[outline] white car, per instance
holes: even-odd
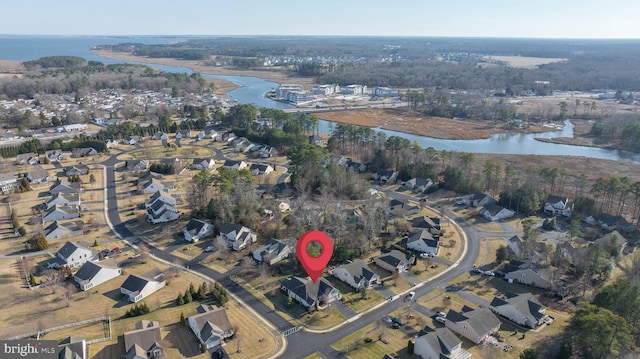
[[[414,299],[415,297],[415,292],[412,291],[410,292],[405,296],[404,301],[410,301]]]
[[[212,252],[214,248],[213,246],[209,246],[207,247],[206,247],[204,251],[207,252]]]
[[[492,271],[486,270],[488,271],[484,271],[483,274],[489,276],[495,276],[495,273]]]
[[[436,315],[438,317],[444,317],[442,318],[446,317],[446,313],[442,312],[437,312]]]
[[[446,318],[441,316],[438,316],[434,319],[437,321],[443,324],[446,323]]]
[[[433,258],[434,256],[434,254],[432,253],[420,253],[420,258]]]

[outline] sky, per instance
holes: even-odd
[[[51,35],[325,35],[406,36],[498,37],[551,38],[627,38],[640,39],[640,24],[636,20],[640,10],[639,0],[463,0],[298,0],[294,1],[274,0],[58,0],[0,0],[0,34]]]

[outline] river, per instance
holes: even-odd
[[[581,146],[574,146],[536,141],[535,138],[573,137],[573,125],[566,120],[563,130],[534,134],[497,134],[487,139],[471,140],[447,140],[409,134],[390,130],[375,129],[384,132],[388,136],[400,136],[419,143],[423,148],[431,147],[440,150],[481,153],[509,154],[563,155],[640,162],[640,153]],[[62,55],[72,55],[106,63],[116,63],[123,62],[102,57],[91,52],[90,48],[97,45],[130,42],[155,43],[169,43],[188,39],[188,37],[156,36],[67,36],[22,36],[6,35],[0,37],[0,58],[10,60],[30,60],[45,56]],[[276,87],[280,84],[253,77],[215,75],[203,74],[203,77],[225,79],[242,86],[228,93],[228,97],[240,103],[254,104],[255,106],[282,109],[292,107],[282,103],[270,100],[263,95]],[[190,69],[184,67],[147,64],[155,68],[170,72],[181,72],[192,73]],[[320,132],[327,134],[331,132],[332,122],[320,120]]]

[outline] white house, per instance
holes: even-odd
[[[490,221],[497,221],[513,217],[515,214],[515,212],[509,209],[503,207],[496,204],[487,204],[479,213],[486,219]]]
[[[498,332],[501,324],[500,320],[487,308],[472,309],[464,305],[460,313],[450,309],[446,316],[445,326],[455,333],[460,335],[477,344],[481,343],[489,337],[493,333]]]
[[[362,261],[356,261],[351,263],[342,265],[334,269],[332,275],[355,289],[372,287],[380,279],[379,275],[374,272]]]
[[[405,272],[411,265],[411,261],[407,258],[405,254],[397,250],[391,250],[390,252],[382,254],[379,256],[375,257],[374,261],[378,266],[391,272],[397,271],[400,272]]]
[[[208,222],[199,220],[194,218],[191,218],[185,227],[183,231],[184,237],[186,241],[195,242],[212,235],[214,232],[214,225]]]
[[[166,188],[159,179],[151,178],[150,180],[145,183],[142,187],[142,193],[145,194],[150,194],[155,193],[159,191],[164,191]]]
[[[18,154],[16,157],[16,162],[21,165],[29,164],[34,165],[38,164],[39,162],[38,158],[35,154],[30,152],[31,153]]]
[[[225,339],[230,337],[234,334],[234,330],[227,315],[225,308],[213,308],[201,305],[197,308],[198,314],[188,317],[187,320],[188,325],[195,335],[200,343],[203,344],[208,349],[223,345]]]
[[[571,215],[573,205],[569,203],[568,197],[557,196],[553,195],[548,195],[544,205],[544,210],[545,214],[550,215],[561,215],[567,217]]]
[[[291,247],[285,243],[276,239],[272,238],[265,243],[265,245],[253,251],[252,254],[254,260],[272,265],[286,258],[290,255],[291,251]]]
[[[215,160],[213,159],[195,158],[189,168],[194,170],[211,169],[213,168],[215,164]]]
[[[243,169],[247,167],[247,163],[243,161],[229,160],[225,160],[223,167],[234,170],[239,170]]]
[[[100,261],[90,262],[92,261],[85,262],[78,272],[74,275],[74,279],[78,284],[81,290],[85,291],[96,286],[121,275],[121,271],[114,259],[110,258]]]
[[[267,164],[252,164],[249,169],[250,172],[255,176],[265,176],[273,172],[275,170],[274,169],[271,165]]]
[[[0,174],[0,188],[3,192],[7,192],[16,189],[20,187],[20,184],[14,174],[10,173],[4,173]]]
[[[145,204],[145,208],[149,208],[152,207],[159,201],[167,205],[174,206],[176,205],[176,201],[174,197],[168,192],[164,191],[156,191]]]
[[[147,208],[147,214],[146,216],[148,221],[154,224],[167,222],[175,220],[179,218],[180,214],[175,206],[165,202],[161,200],[156,200],[154,204]]]
[[[406,248],[422,253],[430,253],[436,255],[438,254],[439,246],[439,240],[434,238],[432,234],[428,230],[424,229],[420,229],[413,232],[408,236],[406,243]]]
[[[340,293],[329,281],[322,277],[317,280],[315,284],[309,279],[294,276],[283,279],[280,283],[280,287],[283,292],[308,309],[321,308],[335,301],[340,299]]]
[[[462,341],[449,329],[444,327],[442,328],[437,328],[434,330],[416,338],[414,346],[414,353],[418,358],[427,359],[470,359],[472,354],[462,348]]]
[[[220,234],[226,238],[229,243],[230,247],[234,250],[241,250],[245,248],[249,243],[253,243],[257,241],[257,236],[248,228],[244,226],[238,224],[230,223],[226,223],[220,230]]]
[[[125,359],[136,359],[159,358],[163,358],[163,350],[161,344],[161,334],[159,321],[140,320],[134,324],[135,330],[124,333],[125,353],[126,351]]]
[[[79,217],[79,210],[77,206],[67,206],[54,204],[53,206],[48,209],[45,213],[43,217],[43,223],[52,222],[52,221],[77,218]]]
[[[80,221],[76,221],[61,223],[57,221],[53,221],[50,225],[45,228],[45,239],[49,240],[53,240],[62,238],[73,237],[78,236],[83,234],[83,223]]]
[[[433,181],[431,179],[417,178],[413,177],[415,178],[412,178],[407,181],[403,182],[403,187],[418,193],[424,193],[427,189],[433,185]]]
[[[147,278],[133,274],[130,274],[121,286],[120,288],[120,292],[125,295],[130,302],[137,302],[152,294],[165,286],[166,282],[163,275],[159,274],[151,278]]]
[[[535,328],[543,323],[548,316],[545,314],[546,308],[530,293],[517,294],[507,293],[504,298],[495,297],[490,304],[490,308],[493,312],[514,322],[519,325],[531,328]]]
[[[53,178],[48,172],[38,165],[36,165],[34,170],[29,172],[28,172],[26,177],[29,182],[35,184],[48,182],[53,180]]]
[[[58,268],[65,266],[72,268],[78,267],[89,261],[93,261],[97,258],[91,249],[81,244],[70,242],[66,242],[63,247],[58,250],[56,257],[47,262],[49,268]]]

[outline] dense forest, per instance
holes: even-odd
[[[173,92],[181,92],[198,93],[203,91],[206,86],[205,80],[198,74],[174,73],[157,71],[148,66],[129,64],[116,64],[106,65],[100,62],[92,61],[87,61],[81,58],[66,56],[53,56],[22,63],[28,70],[22,77],[6,78],[0,79],[0,99],[32,98],[38,94],[84,94],[103,89],[130,89],[161,91],[167,89]]]
[[[303,76],[314,76],[318,83],[363,84],[370,86],[387,86],[411,88],[420,88],[437,86],[456,89],[499,89],[512,88],[515,94],[527,90],[544,91],[534,83],[538,80],[550,81],[553,89],[586,91],[599,88],[640,90],[640,78],[636,77],[640,47],[636,40],[561,40],[525,39],[354,37],[222,37],[208,39],[199,39],[171,44],[150,45],[129,43],[116,45],[105,45],[101,48],[142,56],[200,60],[208,60],[215,55],[217,62],[240,67],[260,67],[264,59],[286,59],[286,64],[295,64],[293,69]],[[535,69],[518,69],[486,63],[482,57],[487,55],[526,56],[568,59],[566,61],[542,65]]]

